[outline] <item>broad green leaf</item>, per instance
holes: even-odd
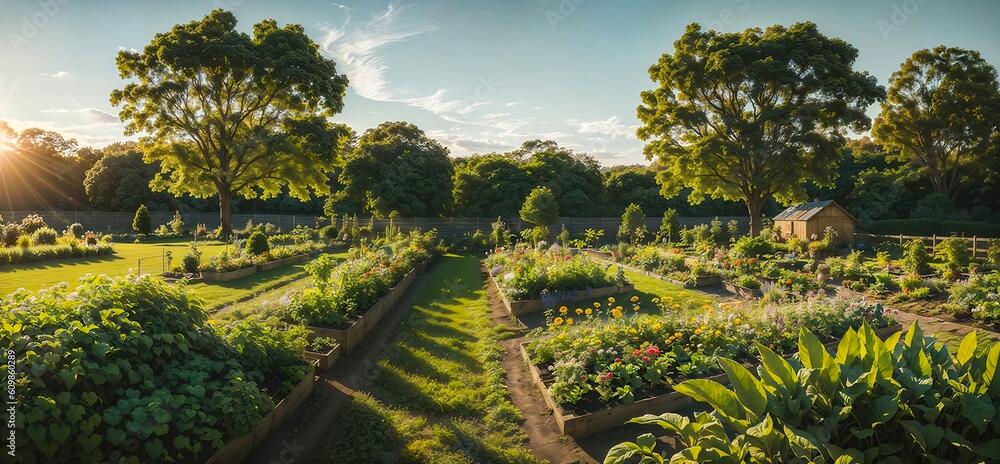
[[[743,419],[744,417],[741,406],[735,394],[717,382],[704,379],[691,379],[675,385],[674,390],[688,396],[698,401],[706,403],[713,407],[717,412],[728,417],[733,420]]]
[[[830,356],[825,347],[813,333],[803,326],[800,330],[798,343],[800,358],[804,367],[811,369],[819,369],[823,367]]]
[[[856,332],[852,329],[848,329],[838,344],[835,360],[841,364],[845,364],[859,356],[858,340]]]
[[[1000,376],[997,375],[998,365],[1000,362],[1000,342],[995,342],[991,347],[987,353],[985,360],[985,365],[982,382],[988,386],[991,393],[995,396],[1000,395]]]
[[[796,373],[788,362],[774,351],[758,342],[757,347],[760,354],[763,367],[770,375],[781,381],[785,388],[789,390],[794,389],[797,384],[798,380]]]
[[[739,401],[745,407],[755,416],[760,416],[765,410],[767,406],[767,399],[765,391],[759,380],[755,378],[749,370],[742,365],[732,360],[725,358],[721,358],[719,363],[728,376]]]
[[[964,337],[960,345],[957,355],[957,359],[959,366],[964,365],[974,356],[977,345],[977,331],[973,330]]]

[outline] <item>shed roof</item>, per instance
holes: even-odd
[[[809,219],[816,214],[826,208],[832,205],[840,209],[849,217],[854,219],[852,215],[845,210],[833,200],[825,200],[823,201],[815,201],[789,207],[774,217],[773,220],[781,220],[804,221]]]

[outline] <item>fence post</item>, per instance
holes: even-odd
[[[977,245],[978,241],[977,236],[974,235],[972,239],[972,258],[974,259],[976,258],[977,250]]]
[[[936,236],[936,234],[932,234],[932,248],[936,248],[937,241]]]
[[[903,236],[900,232],[899,237],[899,245],[902,246],[903,244]]]

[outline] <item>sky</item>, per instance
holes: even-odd
[[[529,139],[544,138],[581,152],[590,153],[604,165],[643,163],[642,142],[635,135],[640,91],[654,88],[646,70],[661,54],[670,52],[686,25],[696,21],[709,29],[728,31],[805,21],[815,22],[824,34],[846,40],[860,50],[855,69],[871,72],[883,86],[902,62],[916,50],[942,44],[978,50],[993,66],[1000,66],[1000,2],[963,0],[776,1],[754,0],[676,1],[521,0],[473,1],[415,0],[411,2],[299,0],[279,1],[251,0],[152,1],[80,0],[0,0],[0,117],[18,130],[33,126],[59,131],[87,145],[102,146],[125,139],[116,109],[109,104],[109,92],[124,85],[114,64],[119,49],[141,49],[156,33],[168,31],[173,25],[199,19],[216,7],[232,11],[239,21],[238,28],[249,33],[253,24],[267,18],[300,25],[350,79],[344,111],[335,118],[361,132],[384,121],[406,120],[415,124],[449,148],[453,156],[508,150]],[[879,109],[875,104],[868,111],[873,118]]]

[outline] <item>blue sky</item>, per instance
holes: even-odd
[[[826,34],[847,40],[861,51],[856,68],[873,73],[884,86],[892,72],[915,50],[943,44],[979,50],[995,66],[1000,65],[1000,3],[992,1],[900,0],[870,1],[801,1],[729,0],[686,2],[559,0],[364,2],[312,0],[283,1],[247,0],[158,1],[0,0],[0,117],[18,129],[34,126],[61,131],[87,144],[104,145],[123,138],[115,110],[108,102],[109,91],[122,85],[113,62],[118,48],[142,48],[156,33],[203,16],[215,6],[233,10],[245,32],[264,17],[301,25],[351,79],[344,112],[336,118],[360,131],[387,120],[411,121],[450,148],[453,155],[507,150],[530,138],[549,138],[580,151],[591,153],[606,165],[642,162],[641,143],[634,135],[639,92],[652,86],[646,70],[663,52],[669,52],[687,23],[698,22],[709,28],[730,31],[810,20]]]

